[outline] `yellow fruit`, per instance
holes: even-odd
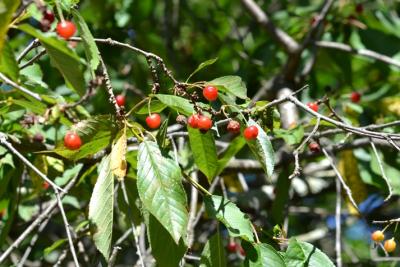
[[[374,232],[371,235],[371,239],[376,242],[380,242],[384,240],[384,233],[382,231],[378,230]]]
[[[387,239],[384,243],[384,246],[385,250],[389,253],[393,252],[396,248],[396,243],[393,238],[388,240]]]

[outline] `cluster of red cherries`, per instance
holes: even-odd
[[[189,117],[187,122],[188,126],[192,128],[197,129],[204,133],[211,129],[213,125],[212,119],[205,115],[201,114],[194,114]],[[81,139],[77,133],[69,130],[65,136],[64,141],[64,146],[71,150],[76,150],[80,148],[82,144]],[[157,129],[161,124],[161,115],[157,113],[153,113],[146,117],[145,121],[149,129]],[[203,96],[209,101],[215,101],[218,96],[218,89],[213,86],[206,86],[203,90]],[[245,128],[243,135],[245,139],[249,141],[257,138],[259,130],[256,126],[252,125]],[[227,125],[227,130],[234,134],[239,134],[241,129],[240,122],[234,120],[230,120]],[[125,105],[125,95],[118,95],[115,97],[117,105],[121,107]]]

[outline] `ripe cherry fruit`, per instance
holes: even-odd
[[[244,250],[242,246],[239,247],[239,252],[242,256],[246,256],[246,252]]]
[[[255,125],[247,127],[244,131],[243,134],[246,140],[249,140],[247,141],[257,138],[258,134],[258,129]]]
[[[379,242],[383,241],[385,237],[383,232],[379,230],[374,231],[371,235],[371,239],[375,242]]]
[[[358,3],[355,8],[355,11],[359,14],[363,13],[364,8],[363,5],[364,4]]]
[[[311,109],[316,112],[318,112],[319,106],[316,102],[311,102],[306,105]]]
[[[42,185],[42,187],[45,191],[46,190],[49,188],[50,184],[46,181],[44,181]]]
[[[357,103],[359,102],[361,98],[361,94],[358,92],[352,92],[350,96],[350,98],[353,103]]]
[[[211,128],[213,123],[211,119],[209,117],[201,115],[199,118],[198,123],[198,128],[201,130],[206,132],[207,131]]]
[[[42,14],[43,14],[43,19],[47,21],[51,24],[53,21],[54,23],[55,18],[54,13],[51,11],[47,9],[45,10],[44,10]]]
[[[68,39],[74,35],[76,31],[76,27],[74,23],[70,21],[64,21],[57,24],[56,30],[59,36],[65,39]]]
[[[395,243],[394,238],[387,240],[384,242],[384,247],[387,252],[390,253],[394,251],[395,251],[396,247],[396,241]]]
[[[115,97],[117,105],[120,106],[120,107],[125,105],[125,96],[123,95],[118,95]]]
[[[150,115],[146,118],[146,123],[148,127],[152,129],[156,129],[160,126],[161,122],[161,118],[159,114],[158,113],[154,113]]]
[[[232,133],[235,134],[241,133],[240,132],[240,124],[239,122],[234,120],[230,120],[227,126],[227,130]]]
[[[309,144],[309,148],[311,152],[315,153],[319,153],[320,151],[320,147],[318,143],[314,142],[313,142]]]
[[[237,246],[236,242],[232,241],[230,241],[227,245],[227,250],[232,253],[236,252],[237,250]]]
[[[217,99],[218,95],[218,89],[216,87],[212,86],[206,86],[203,90],[203,96],[209,101],[215,101]]]
[[[192,128],[199,128],[198,121],[199,123],[200,115],[196,114],[194,114],[192,115],[188,118],[188,125]]]
[[[42,134],[40,133],[36,133],[33,137],[33,141],[38,143],[42,143],[44,140],[44,138]]]
[[[67,132],[64,138],[64,146],[69,149],[72,150],[76,150],[80,148],[82,144],[82,143],[81,139],[77,133],[70,131],[71,132]]]

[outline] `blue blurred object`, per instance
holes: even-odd
[[[370,213],[375,209],[378,208],[384,204],[384,198],[380,196],[377,194],[373,194],[369,196],[364,201],[359,204],[359,210],[362,214],[366,215]]]
[[[330,215],[326,218],[326,222],[327,226],[330,230],[334,230],[336,228],[335,215]],[[343,224],[345,220],[348,216],[347,214],[341,214],[341,223]]]
[[[370,237],[371,229],[370,227],[364,219],[359,219],[353,224],[345,228],[345,235],[347,239],[354,240],[362,240],[366,242],[370,242]]]

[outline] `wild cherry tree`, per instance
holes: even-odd
[[[396,261],[397,226],[400,220],[395,204],[400,193],[399,174],[399,48],[399,4],[374,1],[253,1],[114,1],[43,0],[27,1],[4,0],[0,5],[0,266],[74,265],[79,266],[275,266],[344,266],[352,263],[367,266],[374,262]]]

